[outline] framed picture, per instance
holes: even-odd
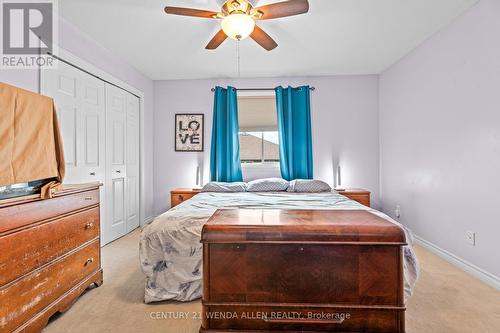
[[[204,148],[204,114],[175,114],[175,151],[180,152],[203,152]]]

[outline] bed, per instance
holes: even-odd
[[[145,303],[169,300],[182,301],[190,301],[201,297],[202,289],[202,246],[200,239],[203,226],[218,208],[261,208],[284,209],[360,209],[367,210],[402,227],[405,232],[408,245],[404,247],[404,285],[405,303],[411,294],[418,275],[418,262],[413,249],[412,242],[413,238],[410,231],[383,213],[362,205],[341,195],[337,191],[318,193],[258,192],[220,193],[214,192],[201,193],[159,216],[151,223],[145,226],[142,230],[140,240],[140,259],[142,270],[146,276],[145,293]]]

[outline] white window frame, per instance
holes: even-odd
[[[250,162],[252,163],[241,162],[242,170],[271,170],[275,171],[280,169],[280,161],[276,162]],[[276,96],[275,91],[264,90],[262,91],[238,91],[238,97],[256,97],[254,96],[263,97],[267,97],[271,96],[274,97]]]

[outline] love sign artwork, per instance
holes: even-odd
[[[204,114],[175,114],[175,151],[184,152],[202,152],[204,145]]]

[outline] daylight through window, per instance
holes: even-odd
[[[277,118],[275,100],[275,96],[243,96],[238,98],[240,153],[241,162],[246,164],[253,163],[274,163],[279,162],[279,137],[277,123]]]

